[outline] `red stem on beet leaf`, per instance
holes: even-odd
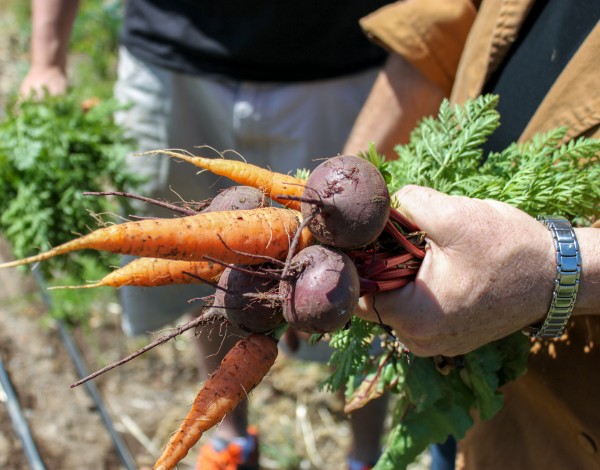
[[[378,240],[377,244],[362,251],[357,250],[348,252],[357,267],[360,277],[361,295],[396,289],[405,285],[414,280],[425,254],[424,247],[423,234],[419,232],[419,228],[395,209],[391,208],[390,216],[383,233]],[[411,240],[417,239],[416,244]],[[388,247],[392,241],[392,247]]]

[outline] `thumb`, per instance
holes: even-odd
[[[397,209],[419,227],[419,229],[429,234],[440,233],[444,233],[444,227],[456,224],[464,214],[461,215],[465,197],[459,196],[451,196],[430,188],[416,185],[406,185],[394,194],[394,198],[398,201],[399,205]]]

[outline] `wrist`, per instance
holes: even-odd
[[[79,4],[79,0],[32,0],[32,7],[31,67],[50,68],[58,68],[64,72],[66,66],[69,40]]]
[[[552,296],[546,315],[541,321],[526,327],[523,332],[537,338],[556,338],[561,337],[574,310],[580,283],[581,265],[581,255],[576,234],[570,222],[563,217],[555,216],[539,216],[538,220],[549,230],[552,240],[553,248],[553,256],[556,265]]]
[[[579,291],[577,295],[577,301],[572,315],[600,314],[600,229],[587,227],[585,228],[576,228],[575,230],[579,243],[582,264]]]
[[[49,29],[44,28],[35,32],[31,39],[31,68],[38,71],[43,71],[51,69],[56,69],[64,72],[66,70],[67,56],[67,47],[63,44],[62,40],[58,37],[56,32]]]

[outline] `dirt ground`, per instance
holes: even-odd
[[[10,376],[42,459],[48,469],[112,469],[125,468],[119,460],[108,432],[93,401],[84,386],[72,389],[68,386],[79,378],[55,324],[45,314],[46,309],[34,283],[22,280],[31,289],[24,294],[21,281],[16,295],[4,286],[0,303],[0,357]],[[320,364],[295,361],[281,354],[274,369],[252,395],[250,416],[261,432],[261,466],[265,469],[343,469],[349,441],[349,428],[341,409],[341,402],[335,395],[318,391],[318,384],[326,372]],[[124,441],[138,468],[151,466],[159,451],[185,414],[199,387],[191,331],[174,341],[161,346],[94,380],[119,435]],[[106,309],[92,312],[89,331],[73,330],[72,335],[91,372],[136,350],[150,340],[125,338],[121,331],[117,305],[108,305]],[[0,406],[0,468],[26,468],[26,461],[5,406]],[[180,465],[180,469],[193,468],[196,451]],[[19,279],[18,273],[9,273],[11,279]]]
[[[13,270],[0,272],[0,359],[7,370],[41,458],[47,469],[70,470],[85,468],[91,470],[114,470],[127,468],[120,459],[97,406],[83,385],[72,390],[69,385],[80,378],[55,322],[46,315],[46,306],[34,281]],[[298,361],[281,353],[272,371],[250,396],[250,421],[258,426],[260,434],[261,470],[345,470],[347,453],[350,443],[350,430],[339,396],[319,390],[318,384],[327,374],[325,366],[319,363]],[[170,435],[178,426],[199,388],[192,332],[188,332],[177,339],[152,350],[120,367],[106,373],[93,381],[116,433],[122,441],[138,469],[150,468]],[[121,330],[118,305],[108,304],[90,312],[90,325],[87,330],[73,329],[71,335],[90,373],[135,351],[149,342],[151,338],[126,338]],[[0,386],[0,469],[25,469],[29,466],[22,446],[7,412],[6,398]],[[178,466],[181,470],[193,469],[199,445]],[[429,459],[425,456],[411,470],[425,470]],[[7,259],[6,246],[0,243],[0,260]]]

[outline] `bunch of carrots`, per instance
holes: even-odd
[[[34,256],[0,265],[5,268],[43,261],[55,256],[86,249],[138,256],[133,262],[114,271],[98,282],[82,286],[65,286],[71,288],[108,286],[117,288],[125,285],[150,286],[183,283],[208,283],[221,292],[224,303],[218,307],[227,319],[248,331],[248,337],[239,341],[228,353],[217,370],[207,380],[198,394],[186,418],[170,439],[154,468],[163,470],[174,468],[206,431],[218,423],[242,401],[250,391],[260,383],[276,361],[278,340],[288,326],[312,333],[331,333],[347,324],[360,295],[401,287],[415,277],[424,254],[423,233],[392,207],[386,185],[377,168],[365,159],[353,156],[338,156],[325,161],[305,180],[267,170],[241,161],[206,158],[169,150],[156,150],[147,154],[165,154],[226,177],[238,184],[216,196],[208,206],[198,211],[172,206],[181,216],[172,218],[135,220],[102,228]],[[254,314],[256,304],[268,305],[269,322],[249,322],[244,319]],[[246,286],[242,293],[238,287],[240,276],[248,276],[251,287],[255,279],[263,283],[259,293]],[[234,277],[238,279],[235,286],[219,280]],[[325,299],[317,308],[306,299]],[[337,275],[340,279],[328,286],[326,281]],[[237,276],[222,276],[226,270],[235,272]]]

